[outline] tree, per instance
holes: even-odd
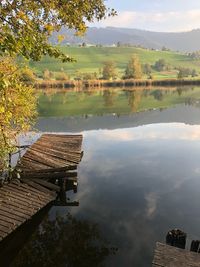
[[[68,75],[64,72],[59,72],[56,77],[56,80],[61,81],[65,81],[70,79]]]
[[[159,60],[155,62],[154,67],[154,69],[160,72],[161,71],[163,71],[167,69],[168,67],[168,65],[164,59],[159,59]]]
[[[129,79],[133,78],[134,79],[138,79],[142,78],[142,69],[141,64],[139,60],[138,56],[134,55],[130,60],[127,65],[125,71],[124,79],[125,77],[125,79]]]
[[[105,17],[117,14],[113,9],[106,8],[103,0],[74,0],[70,1],[62,0],[36,0],[32,1],[28,0],[4,0],[0,2],[0,98],[0,129],[1,133],[0,140],[0,155],[3,160],[8,153],[14,149],[14,139],[19,131],[29,129],[30,125],[35,114],[35,106],[36,102],[32,88],[23,83],[20,77],[19,70],[12,60],[4,57],[15,57],[20,55],[27,59],[31,59],[36,61],[40,60],[43,55],[48,55],[59,59],[64,62],[73,61],[71,57],[62,53],[57,47],[49,45],[48,40],[53,31],[59,31],[64,26],[70,29],[74,29],[77,35],[82,34],[86,31],[86,23],[91,22],[95,19],[100,20]]]
[[[5,0],[0,2],[0,55],[5,55],[5,53],[11,56],[19,54],[24,56],[26,59],[40,60],[42,55],[48,55],[60,59],[64,62],[69,61],[73,61],[73,59],[67,55],[64,54],[56,47],[51,46],[48,42],[49,37],[53,31],[59,31],[64,26],[70,29],[75,29],[77,35],[82,34],[87,30],[86,21],[91,22],[95,19],[100,20],[107,16],[111,16],[116,14],[115,10],[106,8],[103,0],[75,0],[71,1],[61,0],[36,0],[32,1],[28,0]]]
[[[198,76],[198,74],[196,70],[197,69],[192,69],[191,74],[192,77],[194,77]]]
[[[153,95],[156,100],[161,101],[163,100],[163,91],[161,90],[155,90],[153,91],[152,91],[151,95]]]
[[[117,76],[116,64],[112,61],[108,61],[104,62],[102,74],[103,78],[104,79],[106,80],[115,79]]]
[[[147,63],[143,65],[143,73],[147,75],[150,75],[152,72],[152,68],[150,64],[148,63]]]
[[[182,78],[187,77],[191,75],[193,77],[198,76],[198,75],[195,69],[194,69],[179,67],[178,70],[177,78],[180,78],[178,79]]]
[[[141,90],[136,90],[132,91],[128,91],[127,94],[128,100],[128,104],[131,108],[132,113],[133,112],[137,112],[139,105],[141,101]]]
[[[53,78],[54,76],[54,74],[50,71],[47,69],[46,68],[43,72],[43,79],[45,80],[49,80]]]
[[[85,80],[96,80],[97,78],[97,73],[95,72],[91,73],[84,73],[82,79]]]
[[[177,78],[180,79],[184,78],[185,76],[184,75],[184,71],[181,69],[180,69],[177,74]]]
[[[189,53],[188,55],[191,59],[196,60],[200,59],[200,51],[196,51],[196,52]]]
[[[33,121],[36,114],[36,101],[35,97],[33,93],[33,88],[25,84],[22,80],[21,71],[11,59],[5,58],[1,58],[0,61],[0,133],[0,161],[1,169],[5,168],[7,155],[13,151],[16,143],[15,138],[19,132],[28,130]]]
[[[162,51],[170,51],[170,49],[169,49],[164,46],[162,47]]]
[[[81,46],[84,47],[88,46],[87,45],[84,41]]]
[[[103,93],[104,104],[106,108],[107,107],[108,108],[113,106],[114,105],[114,101],[116,96],[116,91],[114,90],[104,90]]]

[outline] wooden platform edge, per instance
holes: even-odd
[[[158,242],[157,241],[154,253],[154,257],[152,263],[152,267],[200,267],[200,254],[198,253],[192,252],[188,250],[179,248],[162,243]]]
[[[17,164],[13,173],[13,176],[9,182],[0,187],[0,241],[4,240],[7,237],[23,224],[28,221],[42,209],[52,202],[52,204],[56,201],[58,196],[61,192],[62,183],[55,184],[55,180],[64,180],[69,178],[69,181],[77,180],[77,174],[76,169],[81,160],[83,155],[81,151],[83,136],[79,135],[47,134],[43,134],[37,141],[30,146]],[[69,205],[78,205],[78,203],[74,202]],[[62,202],[58,202],[57,204],[62,204]]]

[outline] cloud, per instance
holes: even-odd
[[[103,21],[95,25],[102,27],[111,26],[115,27],[117,26],[127,28],[137,28],[156,31],[174,32],[181,31],[185,31],[197,28],[200,28],[200,9],[192,9],[194,10],[181,11],[183,12],[177,11],[170,11],[166,12],[162,11],[158,12],[158,11],[143,12],[137,11],[125,11],[119,12],[117,17],[110,17]]]
[[[130,128],[111,130],[101,130],[101,134],[97,135],[97,131],[91,131],[83,132],[84,138],[93,138],[94,150],[98,143],[102,146],[102,140],[104,141],[104,145],[107,145],[106,142],[127,142],[139,140],[159,140],[157,139],[164,140],[179,140],[196,141],[200,141],[200,125],[187,125],[183,123],[160,123],[156,124],[152,124]]]
[[[146,214],[148,218],[152,218],[154,215],[156,211],[157,207],[158,199],[159,199],[158,195],[154,192],[152,192],[148,193],[145,197],[145,198],[147,205],[146,210]]]

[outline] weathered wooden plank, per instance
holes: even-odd
[[[0,221],[1,221],[5,222],[10,223],[13,225],[20,225],[21,223],[21,221],[14,219],[10,219],[12,218],[7,217],[7,215],[4,215],[0,214]]]
[[[81,144],[78,142],[68,142],[70,141],[61,142],[55,141],[49,142],[46,140],[39,140],[37,144],[43,146],[41,147],[46,146],[47,146],[52,148],[58,151],[59,151],[60,147],[62,149],[66,149],[66,151],[70,152],[72,151],[79,152],[80,154],[81,150]]]
[[[66,139],[67,138],[71,138],[75,139],[73,138],[81,139],[84,137],[80,134],[70,134],[72,135],[68,134],[67,135],[65,134],[52,134],[46,133],[44,134],[43,134],[41,138],[46,138],[44,137],[52,138],[57,137]]]
[[[67,147],[63,147],[62,145],[57,145],[59,146],[55,147],[55,144],[49,143],[51,144],[44,142],[46,143],[42,142],[43,143],[38,142],[38,143],[33,144],[31,148],[36,148],[41,149],[41,147],[48,151],[48,150],[53,151],[60,152],[72,155],[77,156],[81,155],[81,150],[79,151],[75,149],[72,149],[71,146]]]
[[[157,266],[164,267],[199,267],[200,265],[200,254],[198,253],[187,251],[188,250],[178,248],[164,244],[160,243],[156,243],[156,247],[154,255],[153,263],[152,264],[153,267],[159,267]]]
[[[25,221],[27,217],[27,215],[26,215],[17,209],[13,209],[13,207],[11,207],[8,205],[0,205],[0,211],[5,212],[6,212],[8,217],[12,216],[16,216],[20,218],[21,221]]]
[[[51,198],[55,197],[55,193],[46,189],[45,188],[42,192],[41,189],[43,189],[39,186],[36,187],[38,188],[31,186],[35,183],[32,183],[30,180],[30,186],[28,185],[27,180],[23,179],[21,183],[20,181],[20,184],[15,180],[11,182],[14,183],[19,184],[17,185],[21,187],[19,188],[24,188],[25,190],[29,190],[30,193],[35,195],[41,197],[42,200],[43,198],[47,200]]]
[[[50,164],[53,168],[56,167],[63,166],[67,165],[66,162],[72,162],[76,164],[77,164],[81,161],[71,157],[67,157],[69,158],[62,156],[58,156],[55,154],[53,154],[45,153],[45,151],[41,152],[37,151],[39,150],[31,149],[26,153],[24,157],[32,158],[33,161],[38,160],[42,161],[43,159],[43,164],[46,164],[50,166]]]
[[[15,214],[21,218],[25,219],[27,219],[27,216],[30,216],[36,211],[54,199],[54,197],[50,195],[41,197],[40,192],[34,190],[31,195],[29,191],[29,193],[27,194],[28,190],[31,188],[30,192],[33,189],[30,187],[23,188],[18,185],[19,184],[15,185],[11,183],[10,185],[2,188],[0,196],[1,196],[0,203],[0,210],[4,210],[2,211],[8,213],[8,217],[10,216],[9,213],[14,211],[18,212]],[[27,195],[31,199],[21,199],[19,194],[17,194],[17,189],[20,189],[21,194],[26,196]],[[8,191],[6,195],[6,189],[8,190],[12,190],[16,194],[12,196]],[[4,208],[8,206],[7,210]],[[6,188],[9,187],[8,189]]]
[[[37,178],[47,180],[47,181],[51,179],[58,179],[70,177],[77,177],[77,172],[70,172],[64,171],[62,172],[56,172],[42,173],[36,172],[38,173],[33,172],[29,172],[29,174],[26,172],[21,173],[21,174],[20,178],[22,179],[26,178],[24,179],[28,179]]]
[[[0,230],[0,241],[5,237],[7,236],[7,232],[6,234],[5,232]]]
[[[53,148],[56,148],[58,151],[61,147],[62,149],[64,148],[68,151],[77,151],[81,152],[81,144],[77,143],[79,142],[74,143],[64,142],[66,143],[60,142],[53,142],[53,144],[45,140],[39,140],[37,143],[38,145],[43,146],[45,145],[50,146]]]
[[[13,214],[6,211],[6,212],[0,209],[0,216],[4,216],[4,219],[9,219],[7,220],[15,221],[19,223],[23,222],[22,221],[22,218],[19,216]]]
[[[41,168],[55,168],[60,167],[60,164],[55,164],[55,162],[51,161],[50,163],[49,160],[45,160],[43,156],[42,158],[38,156],[38,158],[36,155],[32,155],[30,151],[26,153],[23,157],[23,159],[30,160],[34,163],[37,163],[35,164],[39,163],[44,166]],[[21,162],[23,165],[23,160]],[[39,167],[38,169],[40,169]]]
[[[9,222],[4,220],[5,219],[0,216],[0,228],[2,226],[7,228],[13,230],[17,227],[16,226],[20,224],[17,224],[17,225],[13,222]]]
[[[79,151],[74,150],[70,150],[66,149],[66,147],[59,146],[59,150],[58,147],[54,147],[56,146],[51,143],[49,145],[45,143],[43,143],[42,146],[42,150],[45,149],[46,151],[57,152],[62,152],[65,156],[65,154],[67,155],[71,155],[79,157],[81,154],[81,152]],[[36,142],[37,143],[35,143],[30,147],[32,148],[36,148],[40,150],[41,152],[41,145]]]
[[[23,182],[26,185],[32,188],[30,189],[33,190],[39,190],[41,195],[48,194],[48,196],[49,197],[45,198],[49,200],[49,202],[54,199],[56,195],[55,192],[49,190],[38,184],[34,183],[34,182],[27,179],[23,179],[22,183]]]
[[[9,190],[5,188],[2,188],[0,192],[4,192],[1,194],[3,195],[3,193],[6,194],[6,196],[10,197],[14,197],[19,199],[19,200],[28,202],[31,201],[31,203],[36,203],[38,205],[42,205],[44,204],[44,200],[42,200],[38,197],[40,196],[35,196],[32,194],[23,192],[22,190],[17,190],[10,187]]]
[[[46,140],[50,142],[57,140],[62,142],[67,141],[69,142],[70,140],[74,142],[76,141],[78,142],[82,142],[83,136],[81,135],[70,135],[54,134],[44,134],[36,141]]]
[[[0,225],[0,231],[5,233],[8,234],[13,230],[9,227],[5,227],[7,226]]]
[[[49,157],[48,158],[40,155],[38,154],[34,154],[34,151],[30,151],[23,157],[26,159],[28,159],[35,163],[40,162],[40,164],[43,164],[43,169],[52,168],[58,168],[62,166],[63,167],[73,165],[78,163],[70,160],[62,160],[57,158]],[[23,162],[23,160],[21,163],[22,166]]]
[[[30,208],[24,205],[20,205],[22,204],[12,199],[3,199],[2,202],[2,204],[8,205],[14,207],[12,208],[17,208],[17,209],[22,211],[22,213],[28,216],[31,216],[38,210],[34,207],[30,207]]]
[[[75,170],[77,169],[77,165],[71,165],[67,166],[58,168],[48,169],[42,169],[31,171],[33,170],[27,170],[23,172],[28,175],[30,174],[32,175],[34,173],[54,173],[61,172],[65,172],[69,170]]]
[[[80,136],[74,135],[64,135],[60,134],[62,135],[50,134],[44,134],[36,141],[40,141],[47,140],[47,142],[50,142],[58,140],[58,141],[63,142],[67,142],[65,141],[69,142],[71,141],[75,142],[79,142],[81,143],[83,139],[83,137],[81,134]]]
[[[28,199],[24,199],[24,200],[18,196],[17,197],[14,193],[13,195],[11,194],[6,194],[6,192],[1,191],[1,197],[3,197],[4,201],[8,201],[8,202],[12,201],[18,205],[22,208],[24,208],[24,207],[28,209],[34,206],[34,208],[38,208],[37,209],[41,207],[41,202],[40,204],[35,201],[29,199],[28,201]],[[44,204],[43,202],[42,206]]]
[[[35,178],[34,180],[34,178],[30,180],[34,181],[33,182],[43,186],[46,188],[49,188],[47,189],[52,190],[58,192],[60,191],[60,186],[58,186],[52,183],[50,183],[44,180]]]
[[[17,165],[16,170],[18,169],[22,169],[22,170],[26,169],[29,170],[33,170],[35,171],[39,169],[47,168],[51,168],[51,166],[47,166],[45,165],[41,162],[37,160],[33,161],[33,160],[23,156],[23,157],[19,163]]]
[[[36,198],[40,197],[41,201],[44,199],[48,199],[49,197],[50,194],[51,196],[51,191],[46,191],[45,193],[41,193],[41,191],[40,190],[36,190],[29,186],[25,184],[24,185],[24,181],[23,179],[20,183],[18,182],[13,181],[13,182],[9,184],[9,189],[17,190],[18,191],[26,196],[34,198]]]
[[[80,163],[81,155],[74,155],[69,153],[65,153],[58,151],[50,149],[46,150],[44,150],[41,152],[41,150],[35,147],[33,147],[32,146],[31,151],[35,151],[36,153],[40,153],[40,154],[45,155],[52,158],[59,159],[64,160],[62,161],[70,160],[76,162],[78,165],[79,161]]]
[[[38,194],[31,193],[30,191],[24,190],[24,189],[21,185],[20,189],[17,190],[16,188],[11,188],[10,186],[9,191],[10,189],[9,194],[11,194],[9,195],[14,194],[20,198],[22,198],[24,200],[30,200],[34,201],[39,204],[40,204],[40,205],[44,203],[49,198],[41,197],[41,196],[38,192]]]

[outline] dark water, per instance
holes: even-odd
[[[200,108],[199,104],[200,94],[200,88],[182,89],[158,91],[158,90],[134,92],[133,102],[138,102],[130,105],[130,92],[122,91],[115,92],[112,102],[105,99],[105,92],[100,94],[96,93],[95,104],[92,109],[90,101],[91,94],[81,92],[73,93],[72,99],[77,98],[73,105],[70,101],[70,96],[66,92],[51,94],[51,99],[45,94],[41,95],[39,105],[40,117],[35,127],[41,131],[60,132],[81,132],[84,137],[83,147],[84,156],[79,168],[79,182],[77,194],[69,193],[70,200],[79,200],[79,207],[54,207],[36,230],[15,259],[12,266],[60,266],[151,266],[155,241],[164,241],[166,233],[170,228],[180,228],[188,233],[188,240],[200,238]],[[62,110],[61,115],[53,114],[54,104]],[[76,107],[81,110],[82,105],[82,114],[77,114]],[[65,105],[71,106],[70,110],[65,109]],[[68,104],[64,100],[66,96]]]

